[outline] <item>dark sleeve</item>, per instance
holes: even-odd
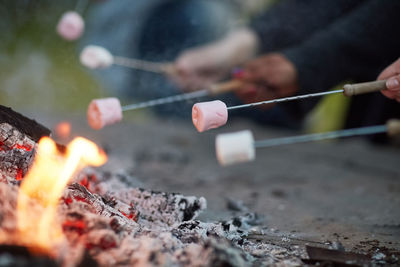
[[[338,0],[332,1],[310,0],[281,0],[266,12],[254,19],[250,26],[258,36],[260,41],[260,52],[263,53],[275,50],[279,50],[297,44],[301,42],[317,31],[326,28],[326,26],[339,17],[349,12],[366,0]]]
[[[397,35],[400,28],[400,0],[369,0],[345,16],[331,24],[327,29],[318,32],[299,46],[288,49],[284,53],[296,66],[298,73],[300,89],[300,94],[325,91],[342,82],[349,80],[356,82],[375,80],[380,71],[400,56],[400,39]],[[294,114],[303,114],[313,107],[318,99],[313,99],[284,105],[292,109]]]

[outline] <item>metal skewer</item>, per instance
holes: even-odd
[[[139,109],[155,106],[174,102],[189,100],[195,98],[203,97],[209,95],[209,91],[208,89],[204,89],[202,90],[189,93],[181,94],[163,98],[157,99],[139,103],[128,105],[122,107],[122,111],[125,111]]]
[[[236,89],[240,87],[242,83],[237,80],[231,80],[231,81],[215,84],[206,89],[201,90],[193,92],[176,95],[163,98],[156,99],[144,102],[128,105],[122,107],[122,111],[126,111],[150,107],[160,105],[181,101],[183,101],[206,96],[219,94],[228,92]]]
[[[333,94],[342,93],[346,96],[350,96],[373,92],[387,89],[386,84],[386,80],[379,80],[381,81],[368,82],[364,83],[352,84],[346,84],[343,89],[336,90],[323,92],[319,93],[315,93],[303,95],[288,97],[270,100],[257,102],[253,103],[234,106],[229,107],[226,109],[231,110],[252,107],[260,105],[278,103],[291,101],[310,98],[316,97]]]
[[[123,106],[121,111],[125,111],[139,109],[186,100],[229,92],[237,89],[242,86],[242,82],[239,80],[231,80],[227,82],[215,84],[206,89],[188,93],[181,94],[134,104]],[[344,93],[344,95],[349,96],[382,90],[386,90],[386,79],[381,81],[367,82],[368,83],[349,84],[345,85],[343,89],[336,90],[289,97],[276,99],[229,107],[226,109],[231,110],[245,108],[266,104],[286,102],[291,101],[340,93]],[[159,70],[163,69],[166,66],[162,63],[151,63],[145,66],[149,68],[159,68]],[[148,63],[150,62],[140,62],[137,64]]]
[[[166,63],[154,62],[138,59],[128,58],[124,57],[114,56],[113,59],[113,64],[126,67],[145,71],[162,74],[167,74],[171,73],[175,71],[174,67],[172,63]]]
[[[302,143],[346,137],[367,135],[381,133],[386,133],[390,136],[400,135],[400,119],[391,119],[386,124],[381,125],[357,128],[321,133],[296,136],[255,141],[252,133],[248,130],[231,133],[221,134],[216,137],[216,155],[218,160],[221,165],[225,166],[238,163],[251,161],[255,159],[256,155],[256,149],[285,145]]]
[[[341,93],[345,91],[342,89],[339,90],[329,91],[325,92],[302,95],[290,97],[276,99],[265,101],[258,102],[247,104],[240,105],[228,107],[227,109],[230,110],[240,109],[243,108],[252,107],[260,105],[285,102],[303,99],[321,96],[327,95]]]
[[[367,135],[388,132],[389,126],[387,125],[377,125],[379,126],[374,126],[342,130],[323,133],[312,134],[289,137],[280,138],[264,140],[254,142],[254,148],[264,148],[285,145],[310,142],[347,137]]]

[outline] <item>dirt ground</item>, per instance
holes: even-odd
[[[214,141],[216,134],[246,129],[251,129],[257,140],[268,138],[294,135],[299,133],[264,127],[240,120],[231,121],[225,127],[202,134],[197,133],[189,121],[172,121],[144,117],[128,120],[97,132],[88,128],[83,115],[67,117],[73,126],[73,134],[88,137],[104,147],[109,154],[109,162],[102,168],[115,172],[127,172],[138,178],[138,186],[155,190],[178,192],[188,195],[204,196],[208,203],[208,210],[200,216],[201,220],[222,220],[230,218],[234,214],[243,213],[247,211],[256,212],[260,215],[264,231],[279,236],[289,234],[293,237],[312,242],[340,241],[347,250],[369,250],[379,247],[400,250],[400,190],[399,147],[375,146],[359,138],[354,138],[330,142],[309,143],[257,150],[257,157],[254,162],[228,167],[219,167],[215,157]],[[65,115],[35,114],[30,114],[46,126],[52,127],[60,121],[66,119]],[[228,208],[227,202],[236,203],[243,201],[242,211],[234,211]]]

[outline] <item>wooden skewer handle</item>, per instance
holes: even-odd
[[[387,129],[388,135],[392,136],[399,135],[400,135],[400,120],[398,119],[390,119],[387,123]]]
[[[229,81],[215,84],[210,86],[208,89],[210,92],[210,94],[215,95],[230,92],[238,89],[242,87],[243,83],[241,81],[237,80],[231,80]]]
[[[161,68],[162,72],[167,75],[173,75],[177,73],[177,69],[175,67],[174,63],[162,63]]]
[[[381,81],[365,82],[366,83],[348,84],[344,85],[343,90],[344,88],[344,95],[346,96],[350,96],[368,93],[379,91],[387,89],[386,84],[386,80],[379,80]]]

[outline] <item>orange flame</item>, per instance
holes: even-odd
[[[18,195],[17,215],[19,235],[22,243],[27,246],[35,248],[38,250],[50,251],[54,246],[62,243],[64,239],[61,226],[57,219],[56,213],[58,204],[64,190],[75,173],[88,165],[97,166],[104,164],[107,160],[107,155],[92,142],[81,137],[77,137],[68,145],[65,153],[63,154],[58,151],[55,142],[48,137],[44,137],[39,141],[37,153],[34,164],[23,180]],[[33,202],[39,203],[41,205],[32,205]]]

